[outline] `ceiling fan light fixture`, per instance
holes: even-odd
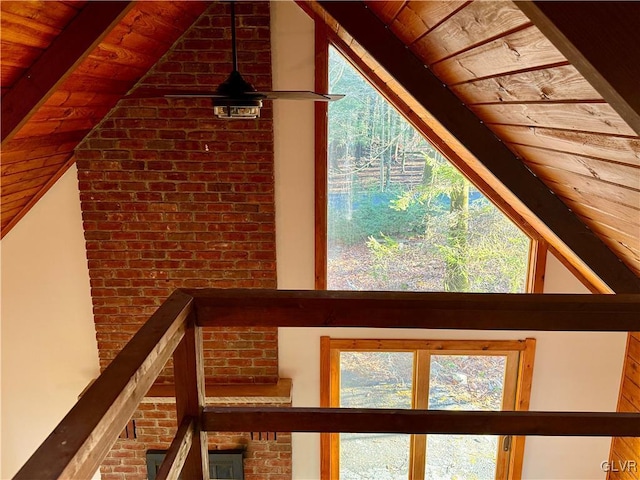
[[[260,116],[260,109],[262,106],[262,100],[254,98],[238,98],[234,99],[214,99],[214,113],[218,118],[229,119],[237,118],[240,119],[252,119]]]
[[[260,116],[260,107],[258,106],[223,105],[219,106],[214,106],[214,113],[218,118],[229,119],[235,118],[242,119],[254,119]]]

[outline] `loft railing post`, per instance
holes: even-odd
[[[153,383],[183,337],[187,318],[191,319],[193,312],[193,298],[182,291],[175,291],[140,329],[100,376],[86,391],[77,403],[15,476],[13,480],[47,480],[91,478]]]
[[[195,324],[195,315],[193,311],[189,318],[185,335],[173,355],[176,398],[177,422],[179,426],[187,421],[194,420],[194,429],[190,448],[185,461],[181,478],[188,480],[200,480],[209,478],[207,434],[201,427],[201,415],[205,405],[205,391],[202,328]]]

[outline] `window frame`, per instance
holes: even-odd
[[[532,338],[521,340],[500,340],[492,341],[480,340],[344,339],[322,336],[320,340],[320,353],[321,407],[336,407],[340,405],[340,353],[344,351],[384,352],[403,351],[410,351],[415,353],[414,384],[412,402],[412,408],[426,409],[426,397],[418,398],[416,391],[428,391],[429,373],[429,357],[434,354],[469,355],[505,355],[507,359],[503,400],[503,410],[527,411],[529,407],[536,340]],[[522,474],[522,467],[525,440],[525,436],[500,436],[499,445],[503,444],[505,437],[510,437],[510,455],[505,455],[500,448],[496,470],[496,479],[519,480]],[[339,480],[339,433],[322,433],[321,438],[321,480]],[[409,480],[423,478],[427,456],[426,435],[412,435],[411,440]]]
[[[315,232],[314,285],[317,290],[327,290],[327,231],[328,213],[327,209],[328,187],[328,171],[327,166],[328,156],[328,104],[324,102],[315,102],[314,125],[314,170],[315,194],[314,199]],[[466,173],[456,166],[462,175],[466,177],[493,204],[517,226],[530,240],[527,274],[525,281],[525,293],[543,293],[544,275],[548,245],[546,241],[504,201],[495,201],[494,196],[499,194],[495,192],[489,193],[478,187]],[[329,46],[336,48],[391,104],[396,106],[376,85],[350,57],[341,46],[342,40],[329,30],[325,22],[315,19],[315,76],[314,85],[315,91],[327,92],[329,88]],[[410,124],[415,128],[450,162],[447,145],[432,132],[429,136],[423,131],[403,112],[399,110]],[[579,274],[579,279],[589,288],[594,288]]]

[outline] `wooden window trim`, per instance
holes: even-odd
[[[327,190],[328,172],[327,168],[328,122],[328,104],[324,102],[315,102],[314,131],[314,177],[315,189],[314,202],[315,226],[314,273],[316,290],[327,290],[327,223],[328,219],[327,204]],[[543,287],[546,260],[547,244],[530,225],[520,226],[515,219],[520,217],[507,210],[502,206],[498,205],[488,196],[482,192],[489,201],[513,222],[530,240],[530,245],[529,263],[525,285],[525,293],[537,293],[542,291]],[[315,29],[314,39],[315,57],[315,91],[327,92],[329,87],[329,72],[328,65],[330,44],[337,48],[329,38],[330,32],[324,21],[315,19],[314,23]],[[538,259],[538,251],[545,261],[533,261]],[[581,282],[590,287],[588,282],[580,276]],[[425,137],[429,142],[433,143],[433,139]],[[446,159],[450,161],[447,155],[443,154]],[[464,176],[468,177],[464,172],[460,171]],[[408,118],[407,120],[416,128]]]
[[[428,390],[430,357],[435,354],[470,355],[505,355],[507,359],[503,400],[503,410],[525,411],[529,409],[536,340],[532,338],[521,340],[489,341],[479,340],[349,339],[338,339],[322,336],[320,340],[321,389],[321,407],[339,407],[340,379],[339,361],[341,351],[392,351],[411,351],[415,353],[414,362],[414,395],[412,401],[412,408],[426,409],[425,398],[418,396],[415,392]],[[521,480],[525,440],[525,436],[511,436],[511,455],[504,455],[501,448],[498,453],[496,478],[505,478],[509,480]],[[339,480],[339,433],[321,433],[321,480]],[[409,480],[423,478],[426,465],[426,435],[413,435],[411,439],[410,475]],[[506,436],[500,436],[499,441],[500,446],[504,441]]]
[[[314,142],[315,174],[315,286],[316,290],[326,290],[327,286],[327,223],[328,219],[327,204],[327,183],[328,179],[327,164],[328,134],[328,104],[324,102],[315,102],[314,128],[315,132]],[[328,92],[329,84],[329,73],[328,69],[329,57],[329,42],[326,23],[315,20],[315,92]]]
[[[546,241],[537,239],[531,239],[529,255],[526,288],[526,293],[544,293],[544,280],[546,272],[546,266],[548,250],[548,245]]]

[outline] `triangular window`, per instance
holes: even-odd
[[[526,288],[530,239],[472,185],[364,79],[336,49],[329,48],[329,91],[346,94],[345,98],[329,106],[327,185],[327,288],[346,290],[465,291],[472,292],[524,292]]]

